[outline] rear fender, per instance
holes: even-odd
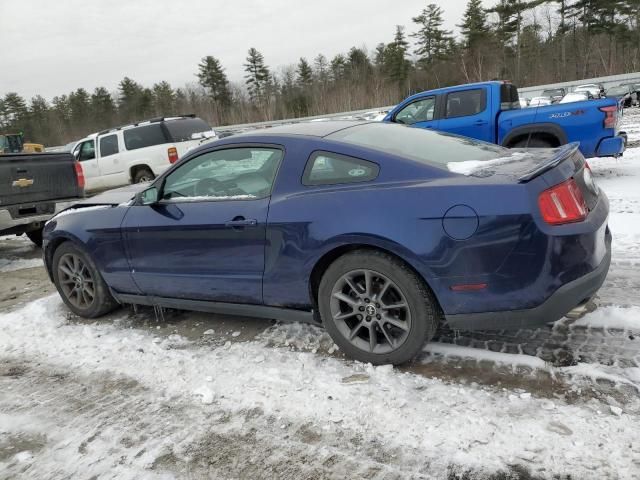
[[[560,126],[552,123],[536,123],[538,124],[525,125],[520,127],[516,127],[507,134],[502,141],[501,145],[507,147],[509,146],[520,138],[531,135],[532,137],[537,134],[549,135],[558,140],[560,146],[568,142],[566,134]]]

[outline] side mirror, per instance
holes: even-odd
[[[136,203],[139,205],[152,205],[157,203],[159,194],[158,189],[154,186],[140,192],[137,196]]]

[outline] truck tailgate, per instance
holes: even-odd
[[[79,188],[75,168],[75,160],[70,153],[38,153],[36,154],[22,154],[0,155],[0,207],[22,204],[30,204],[39,202],[82,197],[83,189]]]

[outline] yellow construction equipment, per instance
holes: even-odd
[[[16,133],[14,134],[0,134],[0,154],[5,153],[39,153],[44,152],[44,145],[33,143],[24,143],[24,135],[21,133]]]

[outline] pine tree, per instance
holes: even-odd
[[[155,109],[155,114],[161,116],[168,116],[180,113],[182,112],[176,112],[175,101],[175,92],[169,83],[165,81],[161,81],[161,82],[154,84],[152,88],[153,98],[153,102]]]
[[[222,109],[226,109],[231,103],[231,94],[227,77],[219,60],[212,56],[205,56],[199,65],[199,71],[197,75],[200,83],[207,91],[211,99]]]
[[[4,98],[0,99],[0,126],[4,129],[8,128],[17,129],[22,129],[28,115],[28,111],[26,101],[21,96],[14,92],[11,92],[6,94]]]
[[[110,93],[103,87],[97,87],[91,96],[90,103],[91,116],[97,121],[98,128],[107,128],[113,125],[116,112],[116,109],[114,101]]]
[[[264,56],[253,47],[250,48],[244,65],[246,74],[245,80],[251,99],[255,102],[263,102],[271,85],[271,77],[270,72],[264,61]]]
[[[440,7],[435,4],[430,4],[417,16],[412,19],[419,27],[418,31],[410,36],[416,38],[417,48],[415,52],[419,57],[419,62],[425,65],[432,64],[434,61],[444,59],[451,50],[452,40],[451,32],[442,28],[444,21],[442,17],[443,11]]]
[[[143,104],[143,87],[129,77],[125,77],[119,84],[119,90],[118,109],[121,117],[121,121],[125,122],[138,120],[142,120]]]
[[[397,25],[395,34],[394,41],[387,45],[383,54],[384,59],[385,69],[390,79],[396,83],[402,88],[409,75],[411,64],[407,58],[408,49],[409,45],[405,37],[403,26]]]
[[[306,89],[312,86],[313,80],[313,72],[311,67],[308,62],[305,58],[300,58],[297,68],[296,73],[297,75],[296,82],[301,88]]]
[[[474,48],[487,37],[489,30],[485,22],[486,13],[482,6],[482,0],[469,0],[464,14],[462,23],[459,25],[465,48]]]
[[[346,68],[346,60],[343,54],[338,54],[333,57],[330,63],[330,70],[331,80],[334,82],[338,82],[344,77]]]
[[[89,122],[90,116],[90,97],[87,91],[82,88],[80,88],[69,94],[69,103],[71,111],[71,121],[75,126],[86,128]]]
[[[328,73],[329,67],[327,59],[323,54],[318,54],[314,60],[314,72],[317,78],[321,83],[325,83],[328,79]]]

